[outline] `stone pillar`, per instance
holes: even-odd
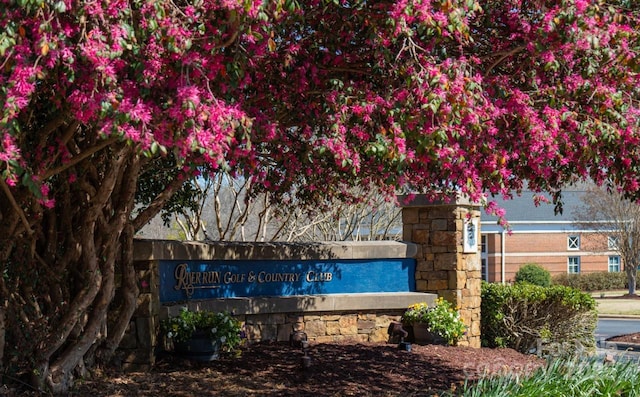
[[[403,224],[403,240],[415,243],[418,247],[416,258],[416,290],[420,292],[430,292],[435,293],[459,307],[462,319],[468,328],[466,337],[460,340],[459,344],[480,348],[481,265],[480,248],[480,232],[479,227],[480,210],[478,206],[460,198],[454,202],[430,201],[424,196],[419,195],[409,201],[405,197],[401,197]],[[474,236],[477,247],[473,253],[464,244],[465,229],[473,218],[476,226]]]

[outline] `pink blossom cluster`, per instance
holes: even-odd
[[[531,0],[474,1],[460,0],[303,2],[234,0],[178,3],[170,1],[113,1],[44,3],[39,7],[1,0],[0,99],[0,170],[6,183],[14,187],[25,172],[45,187],[49,176],[73,156],[57,135],[26,140],[27,135],[40,133],[24,122],[31,109],[47,109],[42,118],[64,117],[66,125],[77,121],[102,139],[114,138],[136,145],[141,153],[152,156],[173,153],[192,169],[207,162],[214,170],[222,164],[253,179],[255,188],[269,191],[282,200],[295,197],[300,204],[319,202],[335,197],[349,199],[352,186],[365,185],[391,194],[400,191],[452,194],[464,193],[477,200],[520,191],[525,183],[534,190],[553,192],[568,183],[588,179],[617,186],[636,198],[639,194],[638,171],[639,17],[640,5],[603,7],[598,0],[535,1]],[[45,199],[52,192],[40,190]],[[42,133],[60,134],[57,129]],[[44,147],[30,147],[36,141]]]

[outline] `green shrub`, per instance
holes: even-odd
[[[165,337],[173,342],[184,342],[191,338],[197,330],[206,331],[209,339],[218,341],[223,351],[228,352],[233,351],[242,343],[242,326],[240,321],[236,319],[233,315],[227,312],[193,311],[185,307],[181,309],[179,314],[161,321],[161,330]]]
[[[561,286],[543,287],[525,283],[509,285],[482,283],[481,318],[482,342],[485,347],[509,347],[524,353],[533,352],[543,355],[563,355],[595,350],[595,340],[594,333],[597,322],[596,302],[590,295],[573,288]]]
[[[463,322],[460,316],[460,312],[449,302],[440,297],[436,301],[435,305],[430,308],[426,302],[415,303],[409,306],[403,315],[401,320],[405,325],[425,324],[429,332],[433,332],[446,341],[448,345],[456,345],[466,331],[466,327]]]
[[[622,290],[628,288],[626,272],[597,272],[595,273],[565,274],[557,275],[553,277],[552,283],[556,285],[562,285],[575,288],[585,292],[615,290]]]
[[[518,283],[526,282],[531,284],[540,286],[547,287],[551,285],[551,276],[550,272],[541,266],[533,263],[529,263],[522,266],[518,271],[515,276],[515,282]]]

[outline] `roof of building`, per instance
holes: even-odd
[[[496,202],[498,206],[506,211],[505,217],[509,223],[518,223],[529,222],[533,223],[548,222],[563,222],[570,223],[576,220],[576,212],[585,205],[582,201],[582,196],[586,194],[586,190],[568,190],[562,192],[561,200],[562,204],[562,213],[555,213],[555,207],[549,195],[541,195],[548,199],[549,203],[540,202],[538,206],[535,205],[534,198],[536,194],[531,191],[523,191],[520,195],[508,200],[503,199],[499,197],[488,199]],[[483,212],[481,219],[483,224],[494,224],[498,221],[497,217]]]

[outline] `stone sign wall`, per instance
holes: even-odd
[[[138,369],[153,365],[155,353],[159,347],[158,326],[161,319],[176,315],[184,306],[194,310],[228,311],[234,314],[244,325],[248,339],[252,341],[288,341],[292,331],[304,331],[310,340],[320,342],[338,341],[379,342],[387,340],[387,330],[391,321],[398,321],[408,305],[420,302],[433,303],[437,295],[415,291],[415,244],[391,241],[296,244],[248,243],[209,243],[143,240],[137,240],[134,248],[135,263],[142,288],[137,310],[120,349],[123,366]],[[195,294],[198,288],[213,295],[203,296]],[[261,289],[267,283],[270,289]],[[171,290],[166,295],[162,290]]]
[[[158,328],[161,319],[177,314],[182,307],[198,310],[228,311],[234,313],[243,323],[250,341],[270,340],[287,341],[292,331],[304,331],[311,340],[319,342],[345,341],[362,342],[378,342],[387,340],[387,329],[391,321],[398,321],[406,308],[413,303],[424,302],[432,304],[439,295],[460,307],[462,318],[469,330],[459,344],[480,347],[480,292],[479,213],[478,207],[462,200],[451,203],[433,203],[419,196],[409,202],[403,197],[403,234],[405,242],[382,241],[372,242],[337,242],[306,244],[262,243],[209,243],[143,240],[136,241],[134,255],[141,293],[138,300],[138,307],[119,349],[123,367],[140,369],[153,365],[159,347]],[[349,283],[364,283],[367,279],[395,274],[403,278],[402,270],[411,269],[414,278],[407,283],[411,288],[383,292],[375,287],[349,291],[319,290],[315,293],[296,291],[290,295],[269,296],[238,293],[217,297],[193,296],[196,286],[214,290],[225,285],[225,274],[235,277],[229,284],[247,281],[250,273],[257,277],[260,272],[245,269],[223,272],[207,267],[211,264],[250,261],[316,261],[339,263],[341,267],[390,258],[389,273],[372,266],[376,270],[354,278]],[[296,277],[297,272],[279,271],[272,274],[290,274],[277,283],[316,282],[333,282],[335,275],[325,276],[306,280],[310,270],[305,267],[304,276]],[[164,277],[173,289],[179,282],[183,300],[161,299]],[[168,273],[160,270],[164,262],[173,266]],[[411,268],[402,265],[406,259],[415,259]],[[186,264],[194,262],[196,267],[192,269]]]

